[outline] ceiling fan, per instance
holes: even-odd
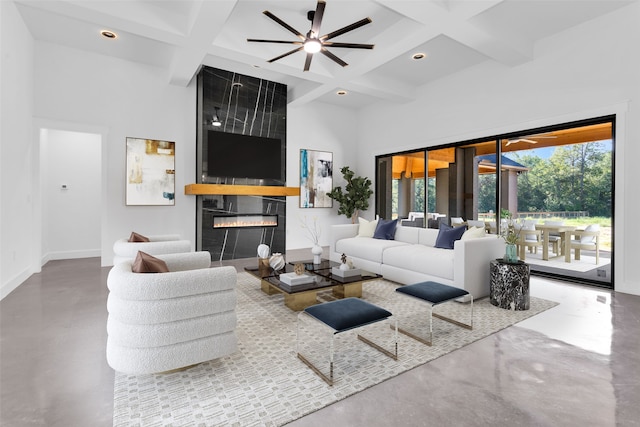
[[[556,136],[543,133],[545,134],[540,134],[528,135],[518,138],[512,139],[508,139],[506,145],[505,143],[505,147],[519,142],[526,142],[532,144],[536,144],[540,141],[536,141],[535,139],[549,139],[556,138]]]
[[[307,17],[311,22],[311,29],[305,36],[297,30],[280,19],[270,12],[265,10],[264,14],[297,36],[299,40],[292,41],[276,40],[252,39],[247,39],[248,42],[291,44],[299,46],[294,49],[270,60],[267,62],[271,63],[297,52],[304,50],[306,53],[306,58],[304,66],[304,71],[308,71],[310,67],[311,61],[314,53],[320,52],[343,67],[348,65],[347,63],[329,51],[326,47],[365,49],[373,49],[375,45],[371,44],[343,43],[330,41],[330,40],[343,34],[356,29],[372,22],[368,17],[330,33],[320,36],[320,29],[325,7],[325,0],[318,0],[316,10],[307,12]]]

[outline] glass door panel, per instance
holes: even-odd
[[[486,157],[495,157],[496,147],[496,141],[485,141],[466,145],[428,150],[427,155],[427,164],[429,180],[427,193],[429,225],[436,229],[441,221],[450,224],[457,221],[468,222],[473,220],[472,225],[481,226],[486,222],[487,228],[494,217],[494,211],[496,204],[495,160]]]
[[[508,137],[500,141],[503,154],[503,178],[501,182],[504,207],[510,211],[520,224],[535,225],[541,232],[540,243],[529,247],[521,257],[531,266],[532,272],[548,275],[562,276],[591,282],[608,287],[612,286],[611,263],[613,256],[612,234],[613,220],[613,120],[607,120],[602,122],[556,129],[552,128]]]
[[[390,218],[402,220],[403,225],[424,226],[424,215],[426,203],[425,174],[425,150],[413,152],[401,153],[377,158],[376,205],[376,213],[382,218],[388,219]]]

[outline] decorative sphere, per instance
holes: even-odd
[[[294,271],[297,275],[301,275],[304,274],[305,270],[304,264],[300,263],[296,263],[294,266]]]
[[[268,245],[264,244],[260,244],[259,246],[258,244],[257,253],[259,258],[268,258],[270,253],[270,248]]]
[[[269,258],[269,263],[272,269],[277,271],[283,269],[285,266],[285,261],[283,255],[280,253],[275,253]]]

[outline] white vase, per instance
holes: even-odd
[[[319,245],[317,244],[312,247],[311,251],[313,255],[313,263],[316,264],[320,264],[321,262],[321,257],[323,250],[323,248]]]

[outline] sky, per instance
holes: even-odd
[[[527,155],[531,155],[539,157],[544,159],[548,159],[553,153],[556,147],[546,147],[542,148],[525,150],[521,150],[516,153],[521,156]],[[602,144],[604,151],[612,151],[613,145],[612,140],[605,140],[603,141],[598,141]],[[506,155],[511,158],[508,153]]]

